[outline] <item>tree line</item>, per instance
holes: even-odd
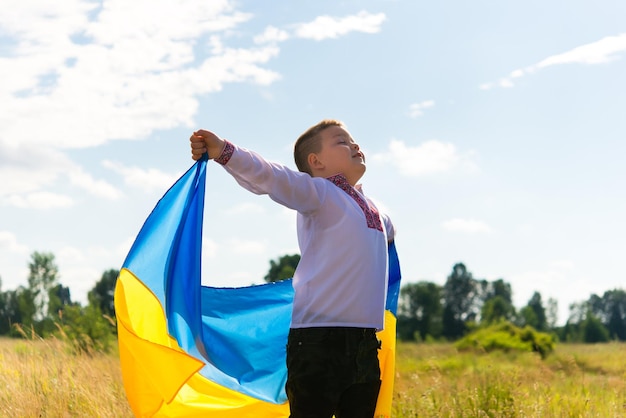
[[[84,306],[77,302],[72,301],[70,289],[59,282],[59,273],[54,254],[45,252],[33,252],[28,263],[27,285],[17,287],[16,289],[3,291],[0,277],[0,334],[16,337],[41,337],[58,336],[68,340],[79,350],[97,350],[106,351],[110,349],[115,340],[115,318],[113,294],[119,271],[114,269],[105,271],[100,279],[88,293],[88,304]]]
[[[402,285],[399,297],[397,321],[398,337],[403,340],[416,341],[456,341],[478,328],[505,321],[521,327],[529,326],[538,331],[552,333],[559,341],[595,343],[614,340],[626,342],[626,292],[621,289],[607,290],[602,296],[593,294],[587,299],[570,305],[568,318],[565,325],[557,326],[558,303],[553,297],[544,302],[540,293],[535,292],[524,307],[516,308],[512,301],[513,290],[511,284],[502,279],[491,281],[476,279],[463,263],[456,263],[443,286],[429,281],[410,282]],[[34,252],[28,263],[27,285],[11,290],[3,291],[0,277],[0,335],[19,337],[36,336],[40,337],[61,336],[68,339],[80,350],[108,350],[115,341],[116,327],[114,303],[114,290],[119,271],[115,269],[106,270],[88,293],[88,302],[86,306],[72,300],[70,289],[59,282],[59,271],[52,253]],[[272,282],[292,277],[300,259],[297,253],[272,260],[265,281]]]

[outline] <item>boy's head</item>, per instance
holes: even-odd
[[[297,140],[294,147],[294,157],[296,165],[299,171],[313,175],[308,162],[308,156],[312,153],[319,153],[322,147],[321,140],[321,132],[326,129],[332,126],[344,126],[342,122],[332,119],[325,119],[307,129]]]
[[[365,157],[341,121],[330,119],[325,119],[305,131],[297,140],[294,147],[294,159],[299,171],[305,172],[314,177],[319,176],[326,177],[337,174],[344,174],[353,185],[358,181],[365,171]]]

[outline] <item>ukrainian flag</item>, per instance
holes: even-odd
[[[118,337],[122,374],[128,402],[137,417],[177,417],[214,416],[226,418],[252,418],[289,417],[289,409],[284,388],[286,380],[286,344],[292,309],[293,289],[290,281],[238,288],[214,288],[201,285],[201,246],[206,168],[207,160],[203,159],[195,163],[163,196],[145,222],[123,264],[115,289],[115,306],[118,323]],[[390,274],[385,329],[379,335],[384,347],[379,353],[383,383],[377,407],[377,417],[389,417],[391,413],[395,356],[396,309],[400,283],[399,264],[393,243],[389,247]]]

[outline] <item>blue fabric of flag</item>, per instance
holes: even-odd
[[[144,224],[122,266],[133,272],[156,295],[166,312],[168,331],[186,353],[206,363],[199,374],[223,386],[271,403],[283,403],[286,399],[284,384],[286,380],[285,349],[291,314],[293,291],[290,280],[279,284],[227,289],[209,287],[201,285],[201,250],[205,187],[206,159],[199,161],[176,182],[158,203]]]

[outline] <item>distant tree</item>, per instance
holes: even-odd
[[[622,290],[614,290],[612,291],[605,292],[604,298],[607,304],[606,308],[608,315],[608,320],[606,324],[608,330],[611,338],[620,340],[621,341],[626,341],[626,292]]]
[[[508,304],[512,305],[512,289],[511,284],[506,282],[502,279],[497,279],[496,281],[490,282],[486,280],[481,280],[479,284],[481,296],[483,303],[490,299],[494,298],[499,296]]]
[[[513,318],[514,314],[514,306],[506,300],[503,296],[498,295],[490,298],[483,304],[481,311],[481,324],[490,324],[498,322],[502,320],[509,320]]]
[[[20,285],[15,292],[15,300],[19,314],[19,320],[18,322],[26,328],[34,327],[37,310],[35,303],[35,298],[31,290]]]
[[[23,322],[22,315],[19,304],[18,296],[16,290],[5,291],[0,293],[1,304],[0,313],[0,335],[6,335],[11,333],[13,325]]]
[[[522,326],[529,326],[538,329],[537,326],[538,322],[535,311],[531,307],[527,305],[522,308],[519,313],[519,317],[518,324]]]
[[[546,316],[547,320],[547,324],[548,328],[552,330],[556,328],[558,320],[558,301],[553,298],[549,298],[547,302]]]
[[[620,289],[608,290],[601,296],[592,293],[586,301],[577,302],[569,305],[569,314],[568,319],[565,325],[557,330],[560,339],[564,341],[580,342],[584,342],[588,340],[596,341],[604,341],[605,339],[603,330],[608,333],[607,339],[626,341],[626,291]],[[597,327],[598,323],[602,325],[602,328]]]
[[[493,293],[493,297],[497,297],[499,296],[503,298],[505,302],[512,305],[512,297],[513,293],[511,284],[506,282],[502,279],[497,279],[492,284]]]
[[[586,318],[588,309],[586,302],[574,302],[569,305],[569,312],[568,323],[573,324],[580,324]]]
[[[572,342],[584,342],[583,323],[587,317],[589,311],[587,302],[574,302],[569,305],[569,314],[565,325],[557,331],[558,336],[561,341]]]
[[[90,353],[94,351],[109,352],[115,345],[114,329],[112,324],[104,318],[99,308],[91,304],[85,307],[78,305],[69,306],[64,309],[63,317],[61,318],[60,325],[66,338],[70,341],[76,351]]]
[[[93,305],[99,308],[101,313],[110,317],[115,318],[114,297],[115,286],[119,275],[119,270],[113,269],[109,269],[103,273],[100,280],[95,285],[93,289],[88,292],[88,298],[89,304]]]
[[[410,340],[414,340],[417,333],[422,341],[429,336],[436,338],[440,337],[442,332],[442,305],[441,301],[442,287],[434,283],[422,281],[417,283],[409,283],[401,287],[398,310],[398,333],[401,339]]]
[[[298,264],[300,260],[300,254],[294,254],[292,255],[285,255],[279,258],[278,261],[270,260],[270,268],[268,274],[263,278],[267,282],[274,282],[292,278],[294,274]]]
[[[590,311],[596,319],[603,323],[606,323],[608,319],[603,298],[594,293],[590,295],[586,302],[584,302],[585,316],[586,318],[589,314]]]
[[[600,320],[589,310],[587,317],[582,325],[583,333],[583,338],[585,343],[594,343],[605,342],[609,341],[609,333]]]
[[[626,291],[619,289],[607,291],[601,296],[595,294],[591,294],[587,301],[581,304],[581,310],[588,311],[599,321],[600,321],[607,330],[611,339],[621,340],[622,341],[626,340]]]
[[[475,321],[478,314],[477,303],[477,282],[467,270],[466,266],[462,263],[458,263],[453,266],[452,272],[448,277],[443,289],[443,295],[444,303],[442,324],[443,326],[443,334],[446,338],[454,340],[464,335],[467,330],[467,322],[471,321]]]
[[[64,307],[72,305],[71,297],[71,293],[69,287],[66,287],[61,284],[58,284],[51,289],[50,288],[49,295],[48,314],[50,317],[54,317],[58,316],[59,311],[63,309]]]
[[[525,324],[531,326],[537,330],[542,331],[546,331],[548,327],[547,326],[547,321],[545,309],[542,302],[541,294],[538,292],[534,292],[526,307],[530,309],[534,315],[530,315],[529,311],[525,309],[525,315],[523,315],[525,320]]]
[[[2,279],[0,276],[0,335],[6,334],[6,332],[4,328],[5,324],[6,312],[7,298],[6,294],[2,291]]]
[[[46,337],[55,334],[58,329],[58,325],[61,318],[66,307],[71,305],[70,289],[61,284],[57,284],[48,291],[47,304],[47,314],[42,318],[36,321],[34,329],[40,337]]]
[[[482,304],[480,316],[480,320],[481,324],[489,324],[502,319],[513,321],[515,314],[515,308],[512,302],[512,286],[501,278],[492,282],[484,280],[480,282]]]
[[[32,295],[35,307],[35,319],[40,320],[47,316],[48,312],[49,292],[57,283],[58,268],[54,260],[54,255],[51,253],[46,253],[34,252],[31,256],[31,260],[28,265],[29,269],[28,283],[28,287]]]
[[[8,319],[8,292],[2,292],[2,280],[0,276],[0,335],[5,335],[9,332],[10,328],[10,322]]]
[[[579,323],[573,323],[568,321],[565,325],[557,330],[557,334],[560,341],[571,342],[582,342],[583,340],[581,326]]]

